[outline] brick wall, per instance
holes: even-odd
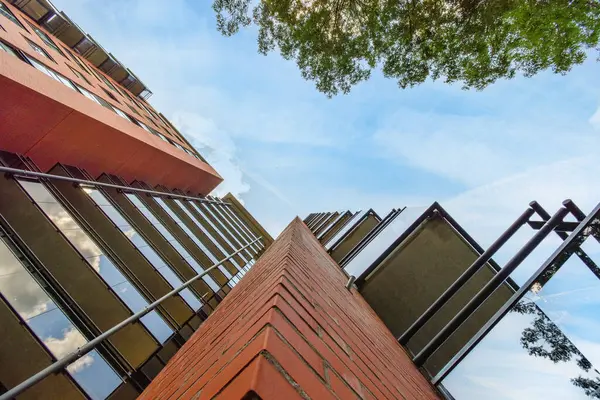
[[[146,399],[182,398],[187,399],[336,399],[436,399],[437,395],[384,325],[357,292],[344,289],[347,279],[300,219],[296,218],[287,228],[202,326],[169,363],[139,398]]]

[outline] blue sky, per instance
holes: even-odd
[[[587,212],[600,198],[598,151],[600,143],[600,77],[594,55],[586,64],[577,67],[566,77],[545,73],[531,79],[520,78],[499,82],[482,92],[460,90],[460,86],[429,82],[414,89],[402,90],[378,73],[347,95],[329,99],[316,91],[313,84],[302,79],[295,64],[284,60],[276,53],[263,57],[256,52],[256,31],[250,28],[231,38],[223,38],[216,30],[210,1],[160,0],[54,0],[57,5],[144,81],[154,93],[149,102],[175,122],[225,178],[216,194],[232,191],[273,235],[277,235],[293,217],[315,211],[372,207],[384,214],[392,207],[428,205],[438,199],[483,245],[488,244],[535,198],[548,208],[556,208],[564,198],[571,197]]]

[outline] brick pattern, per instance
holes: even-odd
[[[266,252],[239,284],[234,288],[217,309],[176,355],[143,393],[140,399],[431,399],[437,399],[438,395],[412,363],[409,357],[369,306],[355,290],[350,291],[345,288],[347,278],[300,219],[296,218]]]

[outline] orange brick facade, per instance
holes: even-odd
[[[356,291],[345,289],[347,278],[300,219],[295,219],[195,334],[173,358],[139,398],[146,399],[242,399],[438,399],[437,394],[374,312]]]
[[[172,143],[168,143],[62,83],[48,76],[23,60],[0,49],[0,149],[30,157],[45,172],[58,163],[76,166],[84,169],[94,177],[106,173],[118,175],[129,182],[139,180],[154,186],[160,185],[194,194],[207,195],[222,181],[222,177],[207,163],[174,146],[176,144],[189,150],[194,150],[173,127],[161,119],[149,103],[132,95],[111,78],[48,32],[44,32],[60,50],[59,54],[32,31],[30,24],[44,31],[37,23],[5,0],[0,0],[22,25],[15,24],[0,13],[0,41],[96,96],[123,113],[161,134]],[[28,41],[44,50],[51,59],[43,56],[33,50]],[[112,86],[108,86],[100,77],[110,82]],[[153,110],[154,116],[144,110]],[[110,88],[120,87],[119,92]]]

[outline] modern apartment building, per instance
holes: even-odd
[[[248,271],[273,240],[233,195],[217,198],[208,195],[223,179],[160,112],[146,102],[151,93],[141,80],[48,1],[0,1],[0,214],[0,394],[8,391],[63,357],[96,339],[128,318],[132,321],[68,366],[51,374],[18,396],[27,399],[135,399]],[[193,280],[188,286],[174,294],[184,283]]]
[[[586,309],[597,304],[590,296],[599,288],[600,270],[595,261],[600,259],[598,207],[588,217],[569,200],[553,218],[534,201],[503,235],[486,250],[480,247],[458,222],[437,202],[430,206],[394,209],[382,218],[374,210],[309,213],[304,222],[332,259],[356,289],[411,357],[413,362],[439,391],[439,395],[448,399],[511,398],[517,393],[527,393],[527,398],[599,398],[600,374],[592,367],[598,364],[591,343],[600,343],[600,336],[574,328],[574,320],[587,324],[598,322],[600,314]],[[565,241],[545,263],[532,264],[537,270],[527,283],[519,286],[510,275],[552,231]],[[538,232],[502,267],[491,258],[521,228],[527,226]],[[567,294],[578,298],[580,292],[581,298],[562,300]],[[543,221],[533,221],[536,214]],[[581,236],[588,223],[587,234]],[[569,212],[572,222],[566,222]]]
[[[400,208],[383,215],[373,210],[322,212],[292,221],[276,242],[234,196],[214,197],[209,194],[223,180],[167,119],[147,102],[151,92],[140,79],[47,0],[0,0],[0,303],[0,399],[132,399],[136,398],[227,399],[351,399],[600,398],[598,318],[600,285],[600,205],[587,215],[569,200],[552,216],[534,201],[488,249],[484,249],[437,203],[425,208]],[[520,229],[531,228],[531,239],[511,250],[512,257],[501,267],[492,258]],[[546,259],[531,261],[530,255],[551,234],[562,241]],[[511,277],[515,269],[528,262],[534,267],[518,285]]]

